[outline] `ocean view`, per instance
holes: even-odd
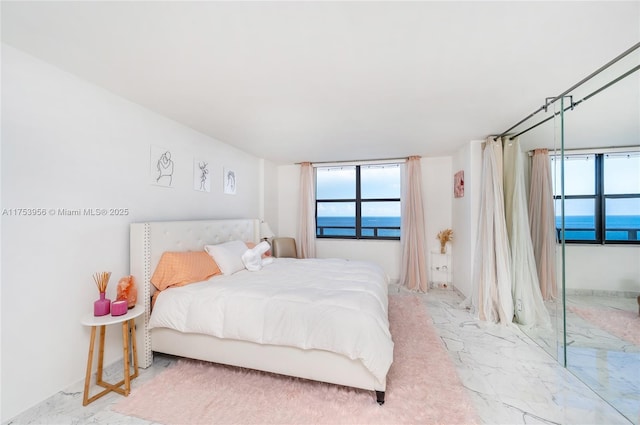
[[[607,218],[607,227],[614,230],[607,230],[607,240],[628,240],[633,239],[640,240],[640,215],[612,215]],[[373,237],[377,228],[377,235],[384,237],[400,237],[400,217],[362,217],[362,235]],[[318,228],[317,235],[332,236],[355,236],[355,217],[317,217],[317,224]],[[595,238],[595,225],[593,216],[566,216],[565,221],[565,231],[568,240],[591,240]],[[556,217],[556,227],[560,229],[561,217]],[[586,230],[570,230],[572,229],[588,229]]]
[[[400,217],[362,217],[362,235],[372,237],[376,235],[377,230],[377,236],[384,237],[400,237]],[[355,217],[318,217],[317,222],[318,230],[316,235],[333,236],[355,236]],[[385,229],[390,226],[394,229]]]
[[[640,215],[611,215],[607,217],[607,229],[606,236],[606,240],[639,240],[640,238],[638,234],[640,230]],[[594,216],[565,216],[565,232],[567,240],[595,240],[595,220]],[[556,216],[556,228],[560,229],[561,225],[561,217]],[[571,230],[573,229],[588,229],[586,230]]]

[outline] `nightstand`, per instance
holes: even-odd
[[[436,251],[431,251],[430,262],[430,288],[450,289],[452,281],[451,258],[450,253],[442,253],[438,250]]]
[[[82,325],[91,326],[91,335],[84,388],[83,407],[90,403],[112,391],[127,397],[130,391],[130,381],[138,376],[138,365],[136,345],[135,324],[135,319],[144,313],[144,306],[139,304],[125,314],[120,316],[105,315],[97,317],[90,313],[84,316],[81,321]],[[107,383],[102,380],[103,370],[104,343],[105,339],[106,325],[122,324],[122,338],[124,358],[124,379],[116,384]],[[96,335],[96,330],[100,327],[100,335],[98,357],[98,364],[96,380],[97,385],[106,389],[101,392],[89,397],[89,389],[91,381],[92,363],[94,355],[94,350]],[[130,374],[130,356],[133,357],[134,374]]]

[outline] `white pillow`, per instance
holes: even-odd
[[[206,245],[204,248],[207,253],[211,256],[218,265],[223,275],[230,275],[244,269],[245,267],[241,257],[248,249],[244,242],[235,240],[215,245]]]

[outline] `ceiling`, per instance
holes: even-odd
[[[640,40],[640,2],[157,2],[2,2],[2,41],[174,120],[252,154],[279,163],[395,158],[410,155],[434,156],[448,155],[471,140],[502,132],[541,106],[545,98],[557,95]],[[634,97],[640,97],[640,85],[635,84]]]

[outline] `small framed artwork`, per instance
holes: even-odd
[[[210,166],[208,161],[201,159],[194,159],[193,174],[194,186],[194,190],[204,192],[210,192]]]
[[[151,146],[150,176],[152,184],[167,187],[173,187],[173,183],[175,160],[170,150],[156,146]]]
[[[224,194],[229,194],[236,195],[236,175],[235,171],[225,167],[223,170],[223,182]]]
[[[454,197],[459,198],[464,196],[464,172],[465,171],[461,170],[454,174]]]

